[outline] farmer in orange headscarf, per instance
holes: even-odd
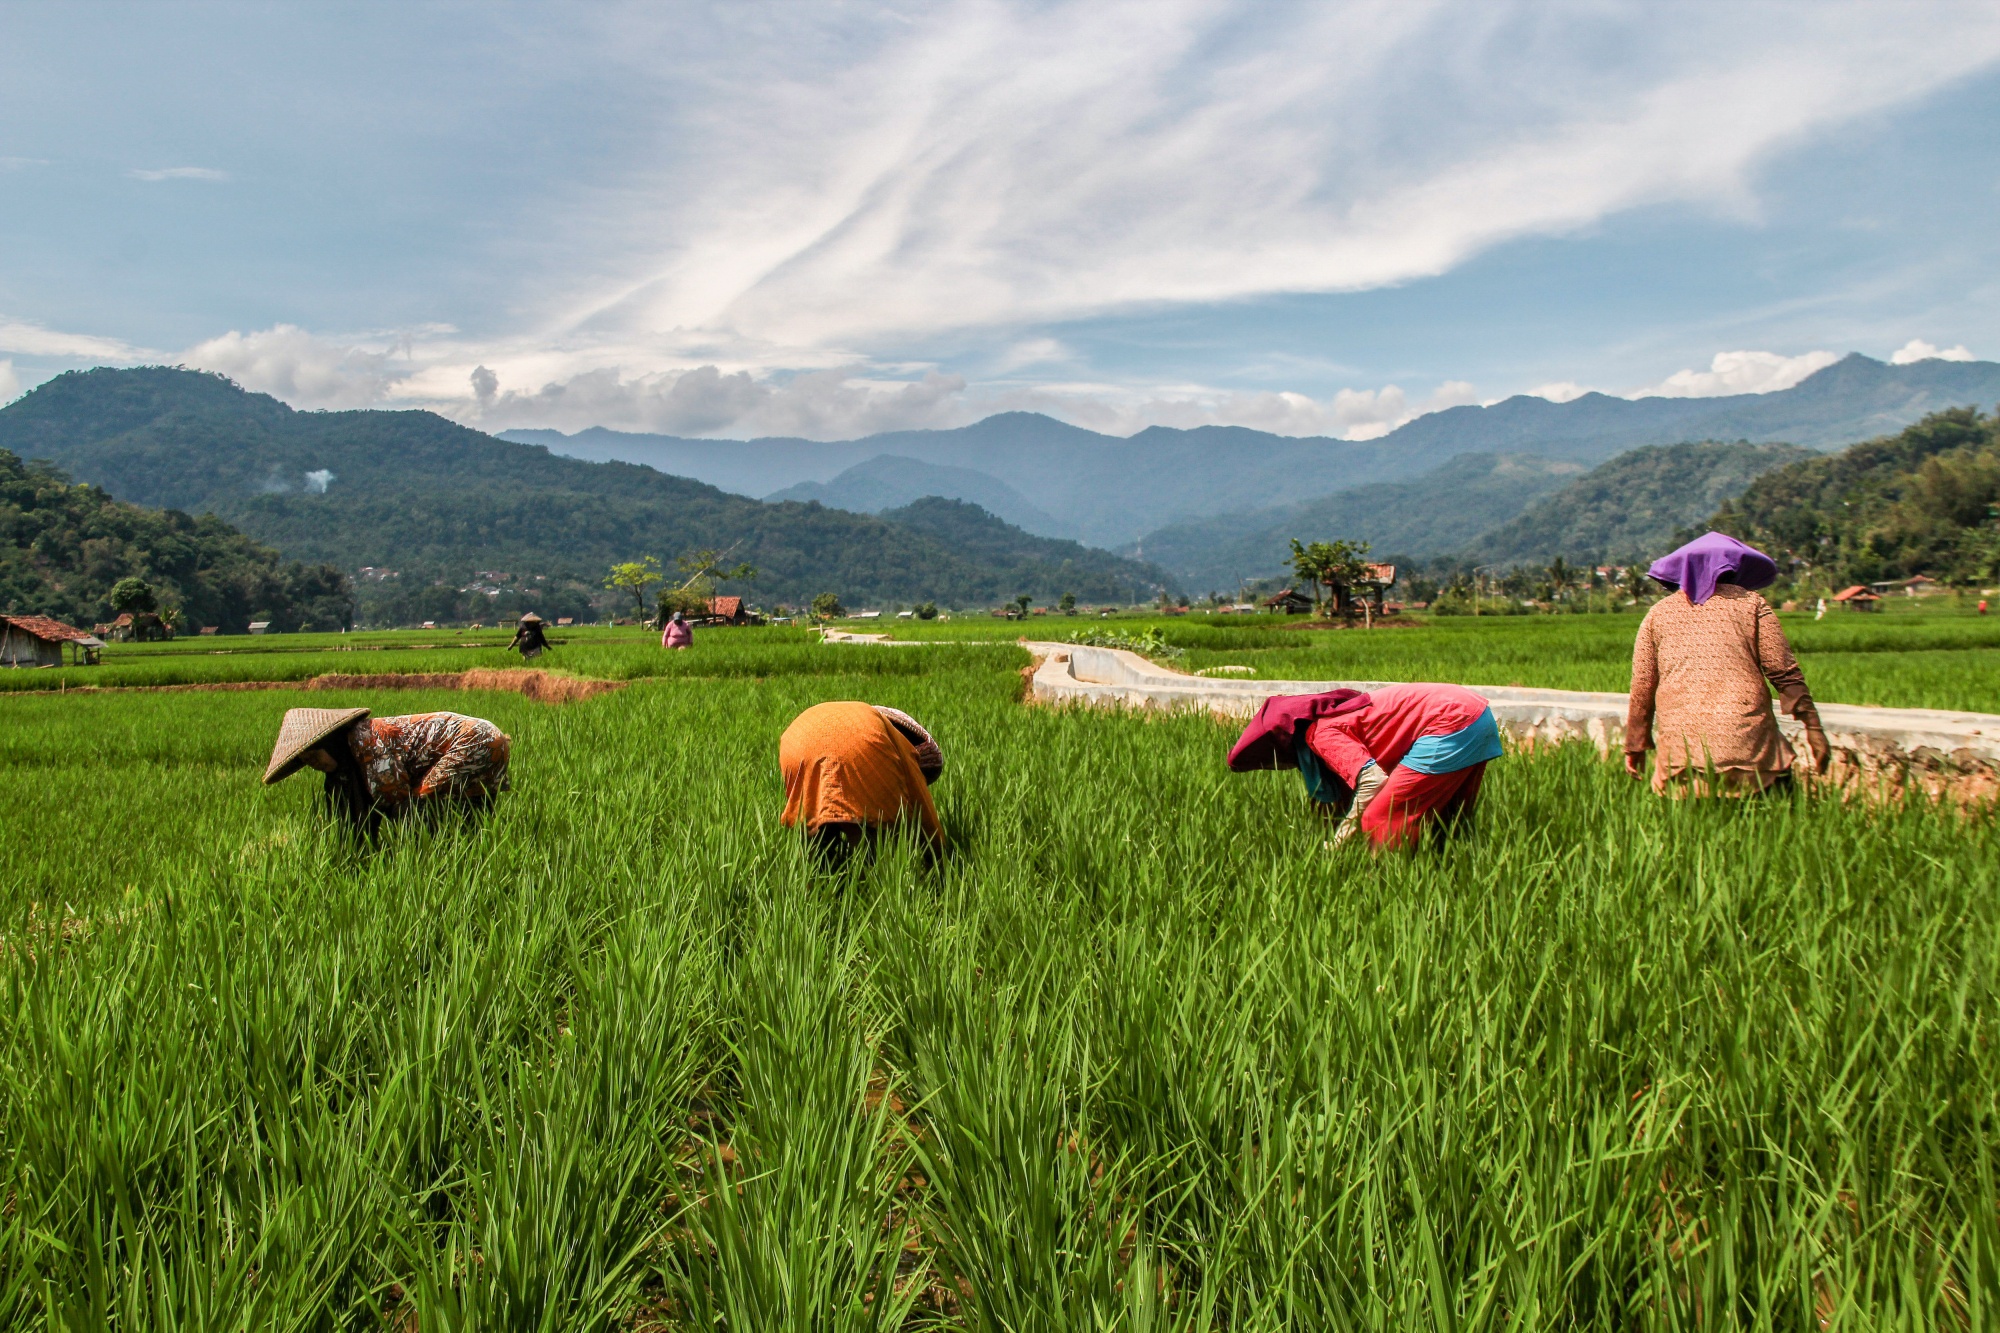
[[[780,763],[787,798],[781,822],[788,827],[803,825],[818,856],[832,868],[844,863],[865,834],[914,821],[932,852],[945,843],[929,788],[942,771],[942,755],[936,740],[913,719],[897,710],[858,702],[828,702],[807,709],[790,724],[780,739]]]

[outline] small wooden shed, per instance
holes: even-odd
[[[78,665],[96,665],[102,642],[84,631],[47,617],[14,615],[0,615],[0,666],[15,667],[62,666],[64,644],[70,644],[73,662]]]
[[[1868,611],[1875,610],[1880,600],[1879,596],[1864,585],[1852,585],[1835,594],[1831,600],[1855,611]]]
[[[1314,609],[1313,600],[1294,588],[1287,588],[1264,600],[1261,605],[1266,609],[1283,611],[1287,615],[1308,613]]]
[[[761,623],[761,619],[748,611],[744,604],[744,599],[739,596],[714,596],[709,599],[705,623],[712,626],[727,625],[753,625]]]

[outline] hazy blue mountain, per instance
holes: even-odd
[[[1376,555],[1424,557],[1456,551],[1486,530],[1515,516],[1538,498],[1555,491],[1587,471],[1585,464],[1514,454],[1463,454],[1416,481],[1366,484],[1302,503],[1186,521],[1156,530],[1125,551],[1167,568],[1191,590],[1233,590],[1245,581],[1282,573],[1292,537],[1304,541],[1344,539],[1368,541]]]
[[[803,482],[827,482],[845,470],[882,452],[869,441],[819,442],[787,437],[766,437],[751,441],[696,439],[593,427],[568,435],[552,429],[522,429],[499,432],[497,438],[545,447],[554,454],[597,462],[619,461],[640,464],[668,474],[693,478],[735,494],[756,497]]]
[[[758,496],[806,481],[827,482],[849,467],[884,453],[987,474],[1005,483],[1067,530],[1096,545],[1120,546],[1180,520],[1270,508],[1371,483],[1411,480],[1467,453],[1510,453],[1595,464],[1636,447],[1709,439],[1792,442],[1827,449],[1901,428],[1944,406],[2000,403],[2000,363],[1927,361],[1896,367],[1855,354],[1780,393],[1699,399],[1653,398],[1630,400],[1592,393],[1564,404],[1521,395],[1489,406],[1454,408],[1420,418],[1380,439],[1366,442],[1284,437],[1238,427],[1151,428],[1128,438],[1108,436],[1031,413],[1005,413],[956,430],[893,432],[830,445],[795,439],[703,441],[593,429],[566,437],[552,431],[504,433],[573,456],[633,460]]]
[[[1723,504],[1741,495],[1756,477],[1800,460],[1818,457],[1813,451],[1787,444],[1701,443],[1646,447],[1622,454],[1527,507],[1522,513],[1468,544],[1464,552],[1478,564],[1543,564],[1559,555],[1577,563],[1623,563],[1653,559],[1673,548],[1685,530],[1701,524]]]
[[[849,468],[827,482],[801,482],[763,497],[767,502],[816,501],[829,507],[874,514],[903,507],[925,496],[967,501],[1023,530],[1052,538],[1070,536],[1061,523],[1028,501],[1009,485],[981,471],[926,462],[884,453]]]

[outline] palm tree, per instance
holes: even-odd
[[[1546,572],[1551,594],[1551,601],[1561,598],[1575,581],[1575,572],[1559,554],[1552,562]]]

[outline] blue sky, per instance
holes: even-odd
[[[1528,392],[1700,393],[1778,389],[1840,354],[2000,356],[2000,7],[1987,3],[1615,3],[1610,0],[1323,0],[764,5],[423,4],[0,4],[0,399],[75,365],[165,362],[209,366],[302,407],[427,406],[488,429],[535,425],[832,438],[1029,407],[1114,432],[1215,421],[1364,438],[1428,408]]]

